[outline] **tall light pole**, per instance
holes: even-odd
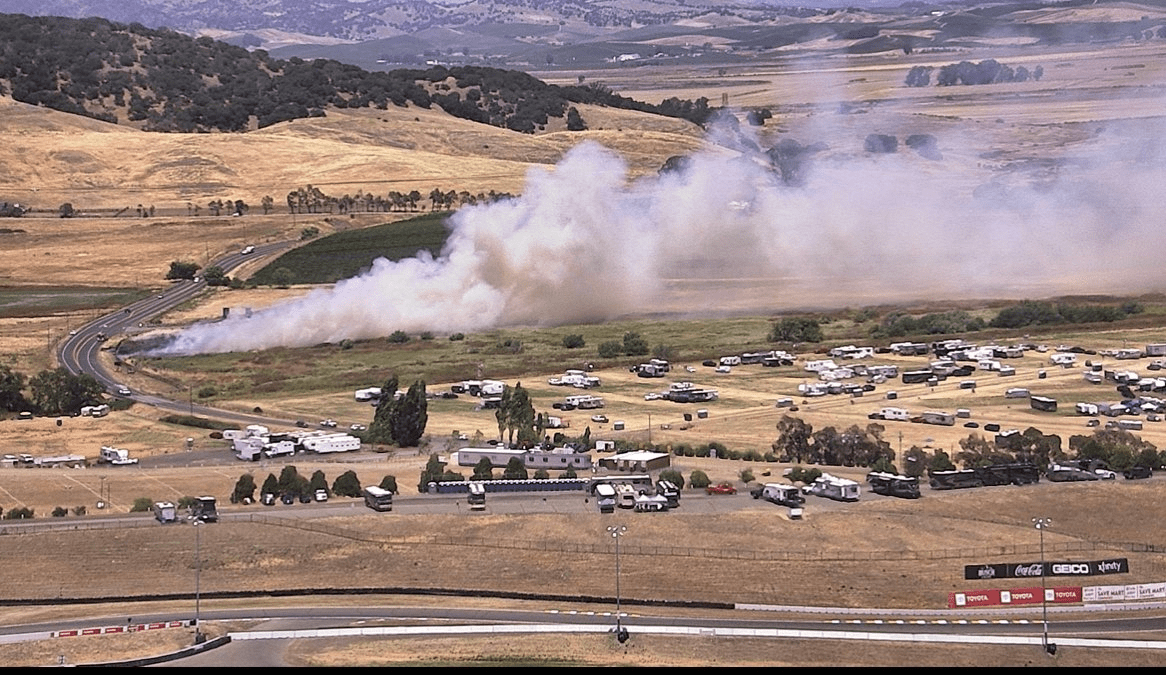
[[[620,569],[620,539],[625,535],[627,530],[626,526],[619,525],[617,526],[608,526],[607,530],[615,542],[616,568],[616,631],[617,639],[621,644],[627,640],[627,631],[622,627],[621,618]]]
[[[200,543],[200,536],[202,521],[197,518],[191,521],[195,530],[196,538],[195,556],[196,580],[195,598],[196,598],[195,631],[194,644],[201,644],[202,640],[200,617],[200,586],[201,566]]]
[[[1050,645],[1048,638],[1047,592],[1046,582],[1043,537],[1044,530],[1051,525],[1051,519],[1042,517],[1032,519],[1033,523],[1040,535],[1040,555],[1042,590],[1042,615],[1043,631],[1042,644],[1046,653],[1052,654],[1055,653],[1055,645]]]

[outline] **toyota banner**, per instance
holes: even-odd
[[[1129,573],[1128,558],[1119,558],[1098,561],[1072,562],[1047,561],[1043,562],[986,564],[965,566],[965,579],[972,580],[1054,577],[1079,577]]]

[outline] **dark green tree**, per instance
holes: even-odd
[[[381,488],[395,494],[399,493],[396,477],[393,475],[385,475],[382,479],[379,485]]]
[[[253,500],[256,487],[254,477],[248,473],[244,473],[237,481],[230,497],[230,502],[234,504],[243,502],[249,499]]]
[[[165,279],[170,280],[186,280],[193,279],[196,275],[201,266],[194,262],[172,261],[168,272]]]
[[[784,414],[777,424],[779,435],[778,439],[772,444],[772,448],[780,461],[800,463],[811,461],[814,454],[811,449],[810,442],[813,435],[813,427],[802,419]]]
[[[295,465],[285,465],[281,471],[278,481],[279,494],[291,494],[295,495],[299,494],[299,475]]]
[[[43,414],[52,415],[70,415],[79,414],[82,406],[101,404],[103,388],[92,375],[85,373],[74,375],[61,367],[56,369],[41,371],[29,381],[32,405]]]
[[[393,407],[391,427],[393,439],[399,447],[418,447],[423,436],[428,422],[427,407],[426,386],[424,380],[418,380],[411,385],[402,399]]]
[[[0,365],[0,409],[12,412],[23,410],[28,403],[22,393],[25,385],[25,375],[12,370],[9,366]]]
[[[949,456],[942,448],[936,450],[930,461],[929,471],[948,471],[955,470],[956,467]]]
[[[329,493],[328,486],[325,474],[322,470],[316,470],[312,475],[310,479],[309,486],[310,491],[314,493],[318,490],[322,489]]]
[[[525,466],[523,459],[519,457],[511,457],[507,464],[502,477],[508,480],[524,480],[528,479],[528,472]]]
[[[395,415],[395,410],[398,404],[396,393],[399,385],[398,378],[394,375],[381,387],[382,395],[377,404],[373,420],[367,431],[367,441],[376,444],[392,444],[395,440],[395,435],[393,431],[393,426]]]
[[[491,461],[488,457],[482,457],[474,467],[471,477],[471,480],[489,480],[493,479],[493,465]]]
[[[680,471],[673,469],[665,469],[660,472],[659,477],[660,480],[665,480],[674,484],[679,489],[683,489],[685,485],[685,481],[683,475]]]
[[[279,493],[279,482],[277,478],[274,474],[269,473],[262,486],[261,491],[262,494],[270,494],[274,495]]]
[[[690,486],[697,489],[702,489],[711,484],[711,481],[705,472],[698,470],[694,470],[690,473],[689,482],[688,480]]]
[[[349,470],[339,475],[333,483],[331,491],[333,495],[349,497],[361,497],[362,488],[358,476],[353,470]]]
[[[445,470],[445,466],[436,454],[431,454],[425,467],[420,475],[418,486],[418,492],[424,494],[428,492],[428,483],[435,482],[441,481]]]
[[[212,265],[205,270],[204,277],[208,286],[226,286],[230,285],[231,279],[220,266]]]

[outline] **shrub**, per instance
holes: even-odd
[[[617,341],[605,341],[598,346],[598,355],[602,358],[613,358],[622,355],[623,349],[622,343]]]
[[[459,332],[459,333],[450,334],[449,339],[451,341],[461,341],[465,339],[465,335]]]
[[[755,476],[750,469],[743,469],[738,473],[739,478],[742,482],[747,484],[752,482],[755,480]]]
[[[340,496],[353,497],[360,497],[362,489],[360,484],[359,479],[354,471],[348,470],[336,478],[332,486],[332,494]]]
[[[3,513],[3,518],[8,520],[31,519],[35,517],[33,509],[26,507],[16,507]]]
[[[52,514],[53,517],[64,517],[68,514],[68,510],[62,506],[58,506],[53,509]]]
[[[130,512],[147,512],[152,509],[153,501],[150,497],[139,497],[134,499]]]
[[[198,398],[203,399],[209,398],[213,397],[217,395],[217,390],[214,386],[208,385],[200,388],[197,392]]]
[[[563,346],[568,349],[573,349],[585,347],[585,340],[581,334],[572,334],[563,337],[562,342]]]
[[[682,473],[674,469],[665,469],[660,472],[659,477],[661,480],[665,480],[670,482],[677,486],[677,488],[682,489],[684,488],[685,482]]]
[[[694,470],[690,473],[689,484],[692,488],[701,489],[708,487],[711,483],[709,477],[702,470]]]
[[[385,490],[397,495],[399,492],[396,477],[392,475],[385,475],[378,486]]]
[[[400,344],[407,343],[410,339],[407,333],[400,330],[396,330],[388,336],[387,341],[391,343]]]
[[[87,509],[85,505],[80,505],[73,507],[72,511],[74,516],[83,516],[87,514]]]

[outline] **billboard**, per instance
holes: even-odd
[[[995,589],[955,592],[948,594],[948,609],[965,608],[1013,606],[1042,604],[1042,587],[1033,588]],[[1044,589],[1044,603],[1083,603],[1083,592],[1081,587],[1051,587]]]
[[[977,580],[1020,578],[1032,578],[1066,576],[1077,577],[1129,573],[1128,558],[1078,562],[1058,561],[965,565],[964,579]]]

